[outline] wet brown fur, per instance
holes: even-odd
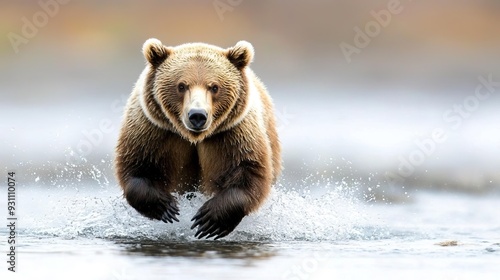
[[[253,49],[249,43],[241,42],[228,50],[201,43],[183,45],[176,47],[166,47],[154,38],[144,44],[143,51],[148,63],[128,100],[117,146],[115,164],[117,177],[129,204],[146,217],[172,222],[179,213],[172,192],[192,191],[199,187],[201,192],[214,196],[204,204],[194,218],[193,227],[199,226],[197,235],[223,237],[233,230],[244,216],[257,209],[265,200],[281,171],[280,145],[276,129],[272,101],[263,84],[248,67],[253,57]],[[182,122],[184,95],[179,93],[177,87],[180,82],[188,84],[190,89],[185,95],[193,90],[206,88],[211,107],[209,112],[211,123],[204,132],[189,131]],[[214,84],[219,85],[219,93],[211,94],[207,89]],[[254,96],[250,98],[252,87]]]

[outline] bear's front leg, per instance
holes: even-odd
[[[133,118],[128,116],[121,131],[116,150],[115,165],[116,175],[127,202],[141,214],[149,218],[171,223],[178,220],[179,210],[175,197],[171,194],[176,191],[183,191],[195,182],[199,182],[199,166],[195,148],[189,143],[176,134],[159,128],[148,122],[141,112],[129,113],[139,115]],[[140,106],[136,106],[131,109],[140,110]]]
[[[138,212],[147,217],[153,219],[161,220],[167,223],[173,223],[174,220],[178,222],[176,215],[179,215],[179,209],[174,197],[169,193],[161,189],[152,181],[150,179],[137,177],[132,177],[125,182],[124,187],[124,195],[129,204],[138,211]]]
[[[215,194],[211,199],[204,203],[192,219],[194,222],[191,229],[199,226],[195,236],[200,239],[204,237],[208,238],[215,237],[215,240],[224,237],[233,231],[243,218],[258,207],[268,195],[271,185],[268,167],[258,162],[252,161],[241,162],[236,166],[228,167],[219,178],[212,180],[207,180],[205,184],[211,184],[216,189]]]

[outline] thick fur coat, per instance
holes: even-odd
[[[272,101],[263,84],[248,67],[254,56],[253,48],[248,42],[240,41],[233,47],[225,49],[202,43],[185,44],[175,47],[166,47],[158,39],[148,39],[142,48],[147,64],[136,84],[127,104],[116,150],[115,168],[118,179],[128,203],[144,216],[166,222],[178,221],[179,210],[172,192],[183,192],[197,190],[212,196],[199,210],[193,218],[193,228],[198,227],[196,237],[223,237],[232,232],[244,216],[256,210],[266,199],[281,170],[280,145],[276,129]]]

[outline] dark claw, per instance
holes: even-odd
[[[203,216],[208,212],[208,210],[202,209],[200,209],[191,220],[192,221],[199,219]],[[193,228],[192,226],[191,230]]]
[[[219,232],[223,231],[221,230],[223,229],[219,228],[217,230],[211,233],[211,234],[206,237],[206,239],[208,239],[219,234]]]
[[[191,227],[191,229],[193,229],[197,226],[202,224],[202,221],[200,220],[196,220],[198,221],[195,221]]]
[[[204,220],[205,215],[209,212],[207,210],[207,213],[205,213],[202,215],[198,214],[190,220],[193,221],[195,221],[191,227],[191,229],[193,229],[197,226],[202,224],[206,222]]]
[[[194,215],[196,216],[192,216],[194,217],[190,220],[193,221],[195,220],[199,218],[198,217],[200,214],[201,210],[198,210],[196,214]]]
[[[217,226],[214,224],[210,225],[210,224],[206,224],[203,228],[199,229],[195,235],[198,239],[200,239],[212,232],[213,230],[217,229]],[[209,225],[211,226],[209,228],[205,230],[204,228],[205,228]],[[199,236],[197,235],[200,234]]]
[[[198,237],[199,234],[202,233],[202,230],[199,228],[195,234],[195,237]]]
[[[179,215],[179,212],[175,211],[171,209],[167,209],[166,213],[164,214],[167,214],[171,217],[175,217],[175,215]]]
[[[218,235],[218,236],[213,239],[216,240],[223,237],[227,236],[231,231],[226,230],[224,231]]]
[[[167,213],[164,213],[161,219],[163,221],[167,223],[167,222],[169,223],[173,223],[171,216]]]
[[[164,212],[160,219],[166,223],[173,223],[173,221],[175,221],[179,222],[179,221],[176,217],[176,215],[179,215],[179,211],[175,205],[175,203],[170,203],[169,206],[171,207],[165,207]]]
[[[199,227],[195,235],[196,236],[200,233],[204,231],[207,232],[211,232],[212,228],[216,225],[214,224],[207,223],[205,224],[204,225]]]
[[[174,216],[173,215],[172,219],[178,222],[180,221]]]
[[[173,213],[178,215],[179,213],[179,209],[175,208],[170,208],[167,210],[169,210]]]
[[[208,234],[208,232],[204,232],[198,236],[197,237],[198,239],[202,239],[204,237]],[[196,235],[195,236],[196,238]]]

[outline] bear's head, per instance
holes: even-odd
[[[148,118],[156,124],[174,130],[186,139],[193,143],[201,141],[208,136],[216,132],[228,129],[241,120],[248,111],[249,93],[249,84],[245,70],[252,60],[254,53],[252,45],[244,41],[240,41],[233,47],[225,49],[202,43],[193,43],[172,47],[165,46],[158,39],[149,39],[144,43],[143,52],[148,65],[143,98],[141,104]]]

